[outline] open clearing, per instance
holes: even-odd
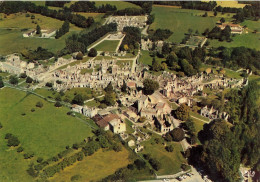
[[[174,151],[172,152],[167,152],[164,145],[155,143],[150,140],[148,140],[148,141],[141,144],[145,146],[145,148],[142,152],[142,154],[145,154],[150,153],[152,158],[154,158],[160,161],[161,165],[161,169],[155,173],[159,174],[157,175],[169,175],[177,173],[181,171],[181,167],[180,169],[181,164],[185,162],[186,161],[182,154],[181,155],[182,148],[180,143],[172,142],[168,144],[170,144],[174,146]]]
[[[157,30],[155,29],[161,28],[168,29],[172,31],[173,33],[168,40],[173,42],[180,43],[181,41],[184,37],[184,33],[187,33],[189,28],[193,30],[195,32],[197,29],[201,34],[207,28],[212,29],[216,24],[216,22],[221,18],[217,17],[201,17],[201,13],[202,14],[206,13],[204,11],[194,10],[178,9],[180,8],[164,7],[154,6],[153,8],[152,15],[154,12],[155,16],[155,19],[154,23],[150,26],[150,29]]]
[[[97,7],[102,5],[102,4],[106,5],[104,4],[109,4],[113,6],[116,6],[117,8],[117,10],[119,10],[127,8],[136,8],[140,9],[140,6],[138,6],[129,2],[121,1],[95,1],[95,3]]]
[[[49,180],[55,182],[69,181],[72,176],[76,175],[80,175],[81,177],[82,178],[78,181],[95,181],[100,180],[105,177],[112,174],[118,169],[127,166],[127,164],[129,164],[128,156],[128,152],[123,146],[123,150],[119,152],[111,151],[104,151],[103,153],[102,148],[91,156],[89,156],[85,157],[83,161],[77,163],[67,168],[63,171],[54,176],[55,177]]]
[[[101,43],[94,47],[97,51],[101,51],[106,52],[106,51],[111,52],[115,52],[117,47],[119,43],[119,40],[105,40],[101,42]]]
[[[56,108],[53,103],[49,103],[33,95],[28,95],[24,92],[9,88],[0,89],[0,116],[3,127],[0,133],[0,160],[2,165],[0,167],[0,181],[24,181],[32,181],[31,177],[26,173],[29,163],[36,160],[38,156],[46,159],[55,155],[61,151],[64,150],[67,145],[71,146],[73,143],[82,141],[85,138],[93,135],[90,127],[79,120],[66,114],[70,110],[64,107]],[[4,137],[6,133],[11,133],[18,137],[21,142],[21,145],[24,149],[24,153],[29,152],[34,152],[35,156],[32,160],[27,160],[23,159],[23,153],[17,153],[15,149],[8,148]],[[39,101],[43,102],[43,108],[38,108],[34,106]],[[32,107],[36,111],[31,112]],[[23,113],[27,114],[24,116],[20,115]]]

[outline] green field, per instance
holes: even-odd
[[[181,154],[182,148],[180,143],[172,142],[171,143],[174,147],[174,151],[172,152],[167,152],[164,145],[160,144],[151,144],[151,142],[150,140],[146,142],[144,142],[145,150],[141,153],[144,154],[150,153],[152,158],[154,158],[160,161],[161,165],[161,169],[159,169],[159,171],[155,172],[159,175],[169,175],[177,173],[181,171],[181,167],[180,169],[181,164],[187,162]]]
[[[113,6],[116,6],[117,8],[117,10],[119,10],[127,8],[136,8],[140,9],[140,6],[138,6],[129,2],[121,1],[108,1],[110,2],[106,1],[95,1],[95,3],[97,7],[102,5],[102,4],[106,5],[104,4],[109,4]]]
[[[65,146],[81,141],[85,138],[92,135],[91,128],[87,125],[75,118],[66,114],[70,110],[64,107],[58,108],[54,107],[54,104],[45,101],[33,95],[29,95],[23,92],[8,88],[0,89],[0,116],[3,127],[0,133],[1,142],[0,153],[0,159],[1,163],[0,168],[0,181],[24,181],[32,181],[31,177],[26,173],[29,163],[36,160],[38,156],[46,159],[55,155],[66,148]],[[21,146],[25,149],[23,153],[16,153],[16,148],[11,148],[7,147],[4,137],[6,133],[11,133],[18,137],[21,142]],[[34,158],[29,160],[23,159],[23,154],[27,152],[32,152],[36,155]],[[43,102],[43,108],[38,108],[34,106],[39,101]],[[32,107],[36,111],[31,112]],[[27,114],[24,116],[20,115],[23,113]]]
[[[99,44],[96,46],[95,45],[95,49],[98,51],[100,51],[107,52],[105,51],[111,52],[115,52],[117,47],[119,43],[119,40],[105,40],[103,41]]]
[[[118,168],[125,167],[129,163],[128,156],[128,152],[124,147],[123,150],[119,152],[112,151],[108,151],[102,152],[102,148],[91,156],[85,157],[83,161],[79,162],[78,162],[74,165],[67,168],[50,179],[50,181],[55,182],[70,181],[70,178],[74,175],[80,175],[81,177],[80,181],[84,182],[87,181],[95,181],[100,180],[105,177],[114,173]]]
[[[180,9],[172,7],[153,6],[153,8],[152,15],[154,12],[155,16],[155,20],[153,24],[149,27],[150,31],[151,29],[155,30],[159,28],[168,29],[170,29],[173,33],[168,40],[173,42],[180,43],[183,38],[185,37],[184,33],[188,33],[189,28],[193,30],[194,33],[197,29],[201,34],[207,28],[212,29],[216,24],[216,22],[221,18],[219,17],[201,17],[200,15],[205,13],[204,11],[194,10]]]

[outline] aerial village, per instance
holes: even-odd
[[[119,52],[117,47],[116,52],[108,52],[98,51],[97,56],[75,65],[71,66],[69,64],[77,61],[76,57],[78,53],[74,53],[70,59],[60,57],[53,65],[46,67],[40,64],[36,66],[35,63],[27,63],[21,60],[19,55],[14,54],[6,56],[5,61],[0,63],[0,69],[4,72],[15,74],[25,73],[32,78],[40,82],[30,89],[35,89],[44,86],[49,82],[53,83],[53,89],[60,91],[65,91],[74,88],[86,87],[98,90],[106,88],[108,84],[112,84],[113,88],[119,91],[125,82],[127,86],[127,94],[119,94],[119,99],[124,107],[124,109],[117,109],[118,105],[108,108],[104,110],[99,108],[91,108],[74,104],[71,106],[71,110],[84,115],[90,118],[93,118],[97,125],[105,130],[110,130],[121,136],[123,140],[127,140],[129,134],[126,133],[125,119],[129,120],[133,123],[132,127],[135,131],[129,135],[133,135],[135,140],[131,139],[128,143],[136,153],[143,149],[141,142],[146,140],[150,137],[147,133],[143,133],[138,127],[147,125],[148,129],[161,135],[163,135],[174,129],[174,120],[178,120],[171,115],[171,103],[179,104],[187,104],[190,108],[197,101],[192,97],[197,93],[202,92],[204,88],[219,90],[226,88],[242,87],[247,85],[247,79],[236,79],[228,78],[223,75],[213,75],[210,68],[201,73],[191,77],[177,77],[175,74],[165,71],[160,75],[156,76],[148,72],[142,72],[143,68],[147,69],[147,66],[142,65],[138,60],[141,55],[139,50],[136,56],[129,58],[124,56],[127,52]],[[97,44],[105,40],[121,40],[120,44],[124,38],[122,31],[124,27],[129,26],[144,28],[147,20],[147,16],[116,16],[107,18],[106,23],[117,23],[118,32],[108,35],[99,42]],[[206,106],[201,109],[200,114],[205,117],[209,118],[210,120],[219,118],[227,121],[229,117],[228,113],[219,111]],[[150,78],[159,82],[159,90],[149,96],[144,95],[140,89],[143,87],[143,79]],[[154,42],[142,39],[140,49],[145,50],[150,50]],[[202,47],[208,38],[196,36],[191,39],[198,39],[196,47]],[[236,33],[240,34],[244,29],[238,25],[231,24],[232,33]],[[163,45],[163,41],[158,41],[154,43],[159,51]],[[92,71],[82,74],[80,71],[84,69]],[[138,122],[141,118],[145,118],[145,122],[141,124]],[[219,28],[224,29],[228,24],[223,24]],[[116,109],[116,114],[109,111]],[[189,46],[189,40],[186,45]]]
[[[27,93],[26,97],[31,94],[47,101],[59,109],[64,107],[70,111],[63,115],[76,119],[90,127],[92,133],[84,139],[84,144],[74,143],[71,147],[67,145],[65,151],[72,149],[79,150],[79,145],[86,146],[97,141],[102,143],[102,136],[97,135],[99,131],[105,131],[118,139],[124,146],[136,156],[141,157],[132,164],[138,166],[135,162],[142,159],[149,167],[149,175],[155,176],[157,180],[170,181],[186,181],[196,179],[210,182],[207,172],[199,167],[195,169],[189,162],[189,158],[194,147],[204,144],[199,133],[212,124],[223,122],[229,127],[235,126],[234,115],[225,106],[231,101],[223,95],[233,89],[240,90],[250,85],[250,75],[257,75],[254,66],[237,67],[236,71],[232,70],[231,61],[227,59],[225,65],[215,63],[222,61],[223,53],[230,54],[231,50],[215,49],[209,46],[209,42],[219,41],[227,43],[240,36],[248,33],[246,27],[239,23],[222,20],[214,22],[215,27],[211,31],[207,28],[204,32],[193,31],[183,32],[184,36],[182,42],[176,43],[167,39],[174,33],[167,29],[159,28],[153,30],[149,22],[152,16],[149,12],[137,16],[104,14],[102,25],[98,23],[99,28],[89,31],[97,36],[94,31],[114,25],[116,26],[116,31],[108,31],[90,44],[87,39],[85,48],[79,40],[90,35],[83,30],[74,41],[74,34],[66,40],[66,44],[71,41],[73,46],[67,46],[52,57],[47,59],[39,60],[27,59],[19,53],[14,53],[0,57],[0,73],[8,75],[4,79],[5,87],[13,88]],[[163,170],[157,169],[161,161],[154,153],[150,156],[149,147],[155,143],[163,147],[155,151],[165,150],[169,156],[174,151],[178,161],[177,169],[166,171],[171,167],[172,163],[165,165]],[[45,40],[56,39],[61,30],[44,28],[39,35],[38,27],[34,29],[19,32],[24,39],[40,39]],[[41,174],[39,178],[46,179],[52,178],[57,171],[45,178],[44,173],[49,174],[44,166],[38,170],[34,166],[33,171]],[[251,174],[249,168],[238,168],[245,179],[255,176],[254,170]],[[57,57],[57,54],[74,46],[78,48],[82,46],[86,51],[72,51]],[[93,149],[87,147],[85,156],[92,155],[96,150],[92,153],[88,151]],[[147,82],[153,87],[152,92],[146,90]],[[14,84],[10,81],[12,76],[20,79]],[[138,30],[141,38],[133,36],[135,32],[134,27]],[[130,163],[122,169],[133,170]],[[173,133],[174,129],[177,135],[181,139],[174,139]],[[39,48],[34,51],[46,51],[48,53],[47,49]],[[73,92],[77,89],[83,89],[81,93]],[[87,91],[88,97],[79,95]],[[197,125],[187,126],[195,120]],[[42,107],[37,101],[36,110]],[[183,57],[179,56],[180,50],[183,50]],[[37,160],[37,165],[46,165]],[[58,161],[63,158],[57,159],[53,158],[54,163]],[[29,164],[28,174],[33,165]],[[47,92],[52,94],[46,96],[42,94]],[[35,112],[35,108],[31,108],[31,113]],[[229,76],[233,73],[240,76]],[[211,103],[218,99],[219,103]],[[194,15],[204,17],[208,15]],[[195,59],[195,52],[199,58]],[[22,113],[23,118],[27,113]],[[159,4],[158,8],[164,7]],[[68,31],[60,34],[65,35]],[[155,155],[156,161],[152,160]],[[196,64],[197,59],[200,65]],[[225,35],[227,30],[229,35]],[[81,152],[85,150],[83,146]],[[104,152],[106,147],[102,147]],[[116,146],[113,150],[117,150]]]

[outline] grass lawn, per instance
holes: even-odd
[[[91,107],[97,107],[101,104],[100,103],[94,100],[84,103],[86,106]]]
[[[89,126],[75,118],[66,114],[70,110],[66,107],[56,108],[53,103],[49,103],[38,97],[33,95],[28,95],[24,92],[9,88],[0,89],[0,116],[3,127],[0,134],[1,141],[0,150],[0,159],[1,163],[0,168],[1,173],[0,176],[0,181],[15,181],[19,178],[19,181],[32,181],[31,177],[27,175],[26,170],[30,162],[35,161],[39,157],[46,159],[55,155],[66,148],[65,146],[81,141],[85,138],[93,135]],[[24,148],[24,152],[34,152],[35,156],[33,159],[27,160],[23,159],[23,153],[18,154],[15,149],[8,148],[4,139],[5,133],[11,133],[18,137],[21,142],[21,146]],[[43,108],[38,108],[34,106],[39,101],[43,102]],[[34,108],[35,112],[31,112],[32,108]],[[27,114],[24,116],[20,115],[23,113]]]
[[[78,32],[76,31],[71,31],[65,35],[58,39],[50,39],[30,38],[24,38],[21,31],[16,29],[12,30],[2,30],[1,28],[0,33],[0,48],[1,46],[0,53],[2,55],[6,55],[11,54],[15,52],[18,53],[26,49],[36,50],[40,45],[43,48],[45,48],[54,53],[58,53],[57,52],[65,47],[65,39],[74,33]]]
[[[132,127],[133,123],[128,119],[125,119],[126,126],[126,130],[128,134],[130,134],[134,132],[135,131]]]
[[[136,8],[140,9],[140,6],[138,6],[129,2],[121,1],[95,1],[95,3],[97,7],[102,5],[102,4],[106,5],[104,4],[109,4],[113,6],[116,6],[117,8],[117,10],[119,10],[127,8]]]
[[[93,17],[96,23],[97,22],[101,22],[102,20],[103,15],[104,17],[104,13],[89,13],[81,12],[77,12],[77,14],[79,14],[87,18],[89,17]]]
[[[149,28],[155,30],[159,28],[169,29],[174,32],[173,33],[171,37],[170,35],[169,41],[180,43],[181,41],[184,37],[184,33],[187,33],[189,28],[191,28],[194,33],[197,29],[201,34],[207,28],[212,29],[216,24],[216,22],[221,18],[219,17],[202,17],[200,16],[206,12],[204,11],[196,10],[178,9],[180,8],[169,7],[153,6],[153,8],[152,15],[154,12],[155,16],[155,20],[154,23]]]
[[[157,175],[168,175],[177,173],[181,171],[181,169],[180,167],[182,163],[186,162],[185,158],[181,155],[182,148],[180,143],[172,142],[171,143],[174,147],[174,151],[172,152],[167,152],[164,145],[160,144],[151,144],[151,141],[147,141],[147,142],[142,143],[142,146],[144,143],[145,148],[142,154],[150,153],[152,158],[154,158],[160,161],[161,163],[161,169],[155,173],[159,174]]]
[[[42,30],[43,29],[57,29],[61,27],[63,23],[63,21],[49,17],[44,16],[39,14],[29,13],[27,14],[32,15],[36,16],[34,17],[36,18],[32,20],[30,17],[25,17],[26,13],[18,13],[7,16],[7,18],[2,18],[2,20],[0,20],[0,28],[7,28],[30,29],[36,29],[36,26],[38,23]],[[70,28],[74,30],[81,30],[81,28],[79,28],[72,24],[70,24]],[[3,14],[0,14],[0,17],[3,17]],[[36,23],[32,23],[33,20]]]
[[[32,23],[31,17],[25,17],[25,13],[17,13],[16,15],[14,14],[7,16],[7,18],[1,18],[4,20],[0,20],[0,48],[1,46],[0,53],[1,55],[5,55],[10,54],[15,52],[19,53],[25,49],[35,49],[40,46],[49,50],[55,53],[65,47],[65,39],[71,35],[80,31],[81,29],[70,23],[70,32],[58,39],[43,39],[32,37],[28,38],[24,38],[23,33],[27,30],[22,31],[22,29],[35,29],[37,24]],[[41,27],[41,29],[57,29],[61,27],[63,23],[63,21],[40,15],[41,14],[35,14],[35,20]],[[4,16],[0,13],[0,17]],[[12,44],[9,43],[12,42]]]
[[[260,50],[260,32],[259,34],[260,28],[260,20],[256,21],[246,20],[242,23],[241,22],[241,26],[247,26],[247,27],[243,33],[244,34],[238,35],[234,35],[236,36],[232,37],[233,41],[231,42],[224,42],[226,41],[221,42],[217,40],[209,40],[210,42],[210,46],[217,47],[221,46],[230,47],[236,47],[243,46],[254,49],[255,48],[256,50]],[[259,33],[251,33],[255,30],[259,31],[257,32]],[[245,32],[247,31],[248,33]]]
[[[99,44],[96,46],[95,47],[96,50],[98,51],[102,51],[106,52],[104,51],[114,52],[116,49],[119,43],[119,40],[105,40],[103,41]]]
[[[209,119],[205,117],[200,115],[200,114],[194,112],[190,112],[190,115],[198,118],[205,121],[205,122],[209,122]]]
[[[78,181],[96,181],[100,180],[105,177],[114,173],[119,168],[127,166],[127,164],[129,164],[128,156],[128,152],[123,146],[123,150],[119,152],[111,151],[102,151],[101,149],[95,153],[91,156],[85,157],[83,161],[75,163],[75,164],[67,168],[63,171],[59,173],[52,178],[50,178],[50,181],[56,182],[69,181],[72,176],[76,175],[80,175],[81,177],[82,178]]]
[[[210,46],[214,47],[218,47],[222,46],[227,47],[238,47],[242,46],[258,50],[260,50],[260,33],[254,34],[250,32],[248,34],[244,34],[246,33],[239,35],[234,36],[236,37],[232,37],[233,41],[232,42],[228,42],[224,41],[222,42],[215,39],[213,40],[209,40],[210,44]]]

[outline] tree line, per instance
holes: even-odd
[[[55,38],[57,39],[64,35],[68,32],[69,32],[69,27],[70,29],[69,22],[67,21],[65,21],[62,26],[61,28],[56,31],[56,35]]]
[[[66,39],[66,47],[62,50],[60,54],[66,54],[80,51],[81,52],[84,54],[87,52],[86,48],[91,44],[97,40],[101,37],[110,32],[115,32],[117,29],[117,24],[113,23],[109,24],[107,24],[100,27],[96,28],[89,32],[85,33],[78,34],[74,34]]]
[[[235,117],[237,121],[231,125],[225,121],[215,120],[209,124],[205,124],[202,131],[200,131],[198,136],[202,144],[187,151],[185,155],[189,158],[189,162],[195,165],[203,166],[207,171],[212,179],[220,179],[228,182],[239,181],[240,178],[239,171],[240,164],[251,167],[254,171],[259,172],[260,170],[260,156],[259,150],[260,144],[259,140],[260,128],[259,106],[257,103],[259,96],[259,91],[260,87],[257,83],[257,80],[249,81],[249,85],[240,90],[234,89],[229,92],[228,97],[230,104],[226,105],[232,110],[235,111],[232,117]]]
[[[109,4],[104,4],[106,5],[102,4],[101,6],[97,7],[96,8],[95,2],[85,1],[79,1],[77,2],[76,2],[70,6],[70,10],[74,12],[95,12],[102,13],[111,12],[115,12],[117,10],[116,6],[113,6]]]
[[[79,27],[86,28],[91,26],[94,22],[94,21],[93,17],[91,17],[85,18],[85,17],[78,14],[75,14],[71,12],[68,8],[64,8],[63,10],[54,10],[50,9],[46,6],[38,6],[31,2],[24,2],[18,1],[20,2],[8,1],[10,2],[5,2],[1,5],[0,10],[1,13],[10,14],[20,12],[28,12],[26,11],[33,13],[41,14],[41,15],[57,19],[64,21],[66,20],[73,24],[74,24]]]
[[[73,144],[72,147],[67,146],[65,150],[54,156],[46,160],[41,159],[43,158],[39,158],[38,157],[36,165],[35,163],[30,164],[28,170],[27,168],[27,173],[33,177],[35,178],[38,177],[42,180],[46,180],[50,177],[54,176],[57,173],[63,170],[67,167],[73,164],[78,161],[82,161],[85,157],[93,155],[95,152],[101,148],[105,148],[109,150],[113,150],[117,152],[121,151],[122,149],[122,145],[119,138],[111,133],[112,132],[106,132],[100,129],[98,130],[93,131],[95,135],[94,137],[89,137],[83,141],[82,142]],[[50,164],[55,163],[54,166]],[[72,156],[71,153],[75,153]],[[76,151],[78,152],[73,152]]]

